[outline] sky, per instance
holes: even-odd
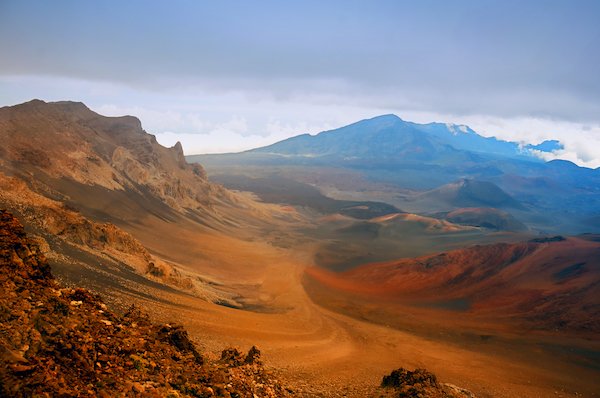
[[[97,113],[114,116],[128,114],[141,118],[143,128],[168,147],[181,140],[186,154],[240,151],[272,143],[293,135],[318,132],[390,112],[410,121],[467,124],[481,135],[532,144],[548,139],[559,139],[565,148],[546,157],[568,159],[588,168],[600,166],[600,1],[569,0],[511,1],[462,0],[446,1],[170,1],[54,1],[0,0],[0,106],[12,105],[33,99],[82,101]]]

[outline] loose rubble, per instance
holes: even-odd
[[[155,325],[135,306],[122,316],[110,311],[100,298],[83,289],[62,288],[53,277],[43,254],[36,244],[27,238],[20,222],[5,211],[0,211],[0,396],[15,397],[234,397],[282,397],[291,395],[261,363],[259,350],[253,346],[246,355],[235,349],[224,349],[220,361],[209,361],[198,351],[182,326],[170,324]]]

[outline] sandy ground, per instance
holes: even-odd
[[[260,312],[235,309],[210,303],[189,295],[151,288],[146,297],[125,291],[113,292],[108,301],[120,306],[135,302],[141,304],[156,320],[182,323],[205,352],[217,352],[228,344],[246,349],[255,344],[263,351],[263,358],[300,396],[365,397],[373,394],[383,375],[398,367],[412,368],[423,367],[435,373],[441,381],[467,388],[481,397],[546,397],[595,396],[600,389],[598,370],[577,367],[575,373],[572,365],[556,363],[551,356],[542,352],[530,361],[515,360],[511,352],[500,355],[482,352],[475,347],[471,348],[370,323],[332,312],[313,302],[302,286],[303,270],[312,264],[314,245],[305,244],[293,249],[277,248],[263,241],[244,242],[228,237],[218,238],[195,234],[181,225],[173,225],[179,246],[174,251],[167,241],[158,239],[158,229],[146,228],[134,232],[150,249],[203,274],[211,274],[261,303]],[[163,228],[160,233],[169,235]]]

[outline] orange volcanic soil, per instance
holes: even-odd
[[[535,397],[558,396],[597,396],[600,342],[598,338],[600,313],[600,241],[594,236],[576,238],[542,239],[521,243],[478,246],[415,258],[368,264],[338,274],[318,267],[306,268],[303,282],[306,292],[318,305],[361,322],[377,324],[390,331],[395,330],[403,338],[389,352],[403,358],[417,343],[422,358],[429,368],[450,376],[459,369],[463,374],[496,386],[493,390],[478,387],[468,381],[461,382],[479,396]]]
[[[459,309],[469,316],[484,315],[490,319],[510,318],[516,321],[528,323],[530,327],[549,330],[560,329],[594,334],[600,331],[600,307],[596,304],[600,293],[600,243],[577,238],[569,238],[563,241],[547,242],[528,242],[516,244],[498,244],[472,247],[423,257],[363,265],[352,270],[337,274],[315,267],[308,268],[306,272],[309,278],[327,287],[338,291],[406,305],[436,308]]]

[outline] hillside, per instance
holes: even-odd
[[[248,196],[234,193],[209,180],[201,165],[187,165],[180,144],[168,149],[157,143],[155,137],[145,132],[136,117],[106,117],[93,112],[82,103],[70,102],[47,103],[35,100],[17,106],[0,108],[0,187],[0,204],[15,213],[29,229],[45,242],[47,254],[60,277],[73,282],[87,281],[88,285],[102,291],[116,286],[122,288],[129,283],[131,269],[149,282],[164,283],[206,299],[240,306],[231,298],[237,295],[213,282],[220,276],[218,271],[211,271],[205,278],[203,267],[211,266],[218,256],[199,262],[197,253],[220,244],[232,247],[254,236],[260,230],[296,217],[280,208],[258,203]],[[177,251],[172,248],[184,244],[193,248]],[[229,273],[228,264],[223,263],[220,269]],[[193,243],[184,243],[184,235]]]
[[[527,230],[527,227],[510,214],[506,212],[493,208],[461,208],[445,214],[443,217],[447,220],[451,222],[463,225],[476,226],[497,230],[512,231],[522,231]]]
[[[516,200],[496,185],[490,182],[479,181],[466,179],[462,179],[454,182],[424,193],[413,200],[425,203],[424,206],[433,211],[439,207],[447,209],[453,209],[467,207],[484,207],[512,209],[523,209],[523,205]]]
[[[553,239],[535,239],[529,242],[476,246],[420,257],[380,263],[366,264],[344,272],[335,274],[318,268],[308,269],[308,276],[328,288],[355,295],[362,295],[367,299],[377,299],[382,307],[407,306],[458,311],[464,319],[486,319],[481,323],[492,322],[518,325],[523,328],[578,333],[588,335],[600,332],[600,311],[596,302],[600,292],[600,244],[592,240],[557,237]]]
[[[53,277],[49,266],[37,243],[28,238],[18,220],[5,211],[0,211],[0,328],[0,395],[9,397],[54,396],[87,396],[110,397],[117,395],[151,397],[282,397],[294,395],[294,391],[283,386],[270,370],[263,366],[259,349],[254,346],[245,355],[235,348],[225,348],[218,359],[201,354],[182,326],[170,323],[160,324],[152,323],[148,316],[132,305],[126,313],[118,314],[109,309],[98,296],[82,288],[64,288]],[[452,385],[438,382],[436,376],[421,368],[414,372],[399,369],[384,377],[378,396],[394,396],[407,391],[443,398],[473,398],[470,392]]]
[[[28,180],[35,179],[38,184],[44,184],[50,195],[71,201],[82,207],[86,202],[79,198],[93,190],[97,203],[88,204],[89,208],[107,217],[118,215],[102,207],[102,197],[111,192],[116,195],[126,193],[134,199],[123,203],[134,207],[134,203],[156,213],[156,205],[147,196],[157,199],[176,211],[205,211],[217,203],[234,201],[227,191],[207,180],[205,172],[201,165],[187,165],[180,143],[168,149],[157,143],[155,137],[143,131],[140,120],[132,116],[106,117],[95,113],[81,103],[71,102],[46,103],[37,99],[17,106],[0,108],[0,137],[3,143],[0,155],[0,167],[5,174]]]
[[[0,214],[0,306],[1,310],[0,345],[2,359],[0,367],[0,392],[1,396],[26,397],[39,395],[62,396],[89,396],[110,397],[118,395],[162,397],[166,396],[189,397],[205,396],[280,397],[289,394],[276,378],[262,367],[259,350],[254,347],[244,356],[235,349],[224,349],[220,360],[209,360],[199,353],[183,327],[172,324],[153,324],[146,315],[133,307],[123,315],[114,313],[96,296],[84,289],[64,288],[55,281],[48,265],[37,244],[27,238],[20,223],[3,210]]]

